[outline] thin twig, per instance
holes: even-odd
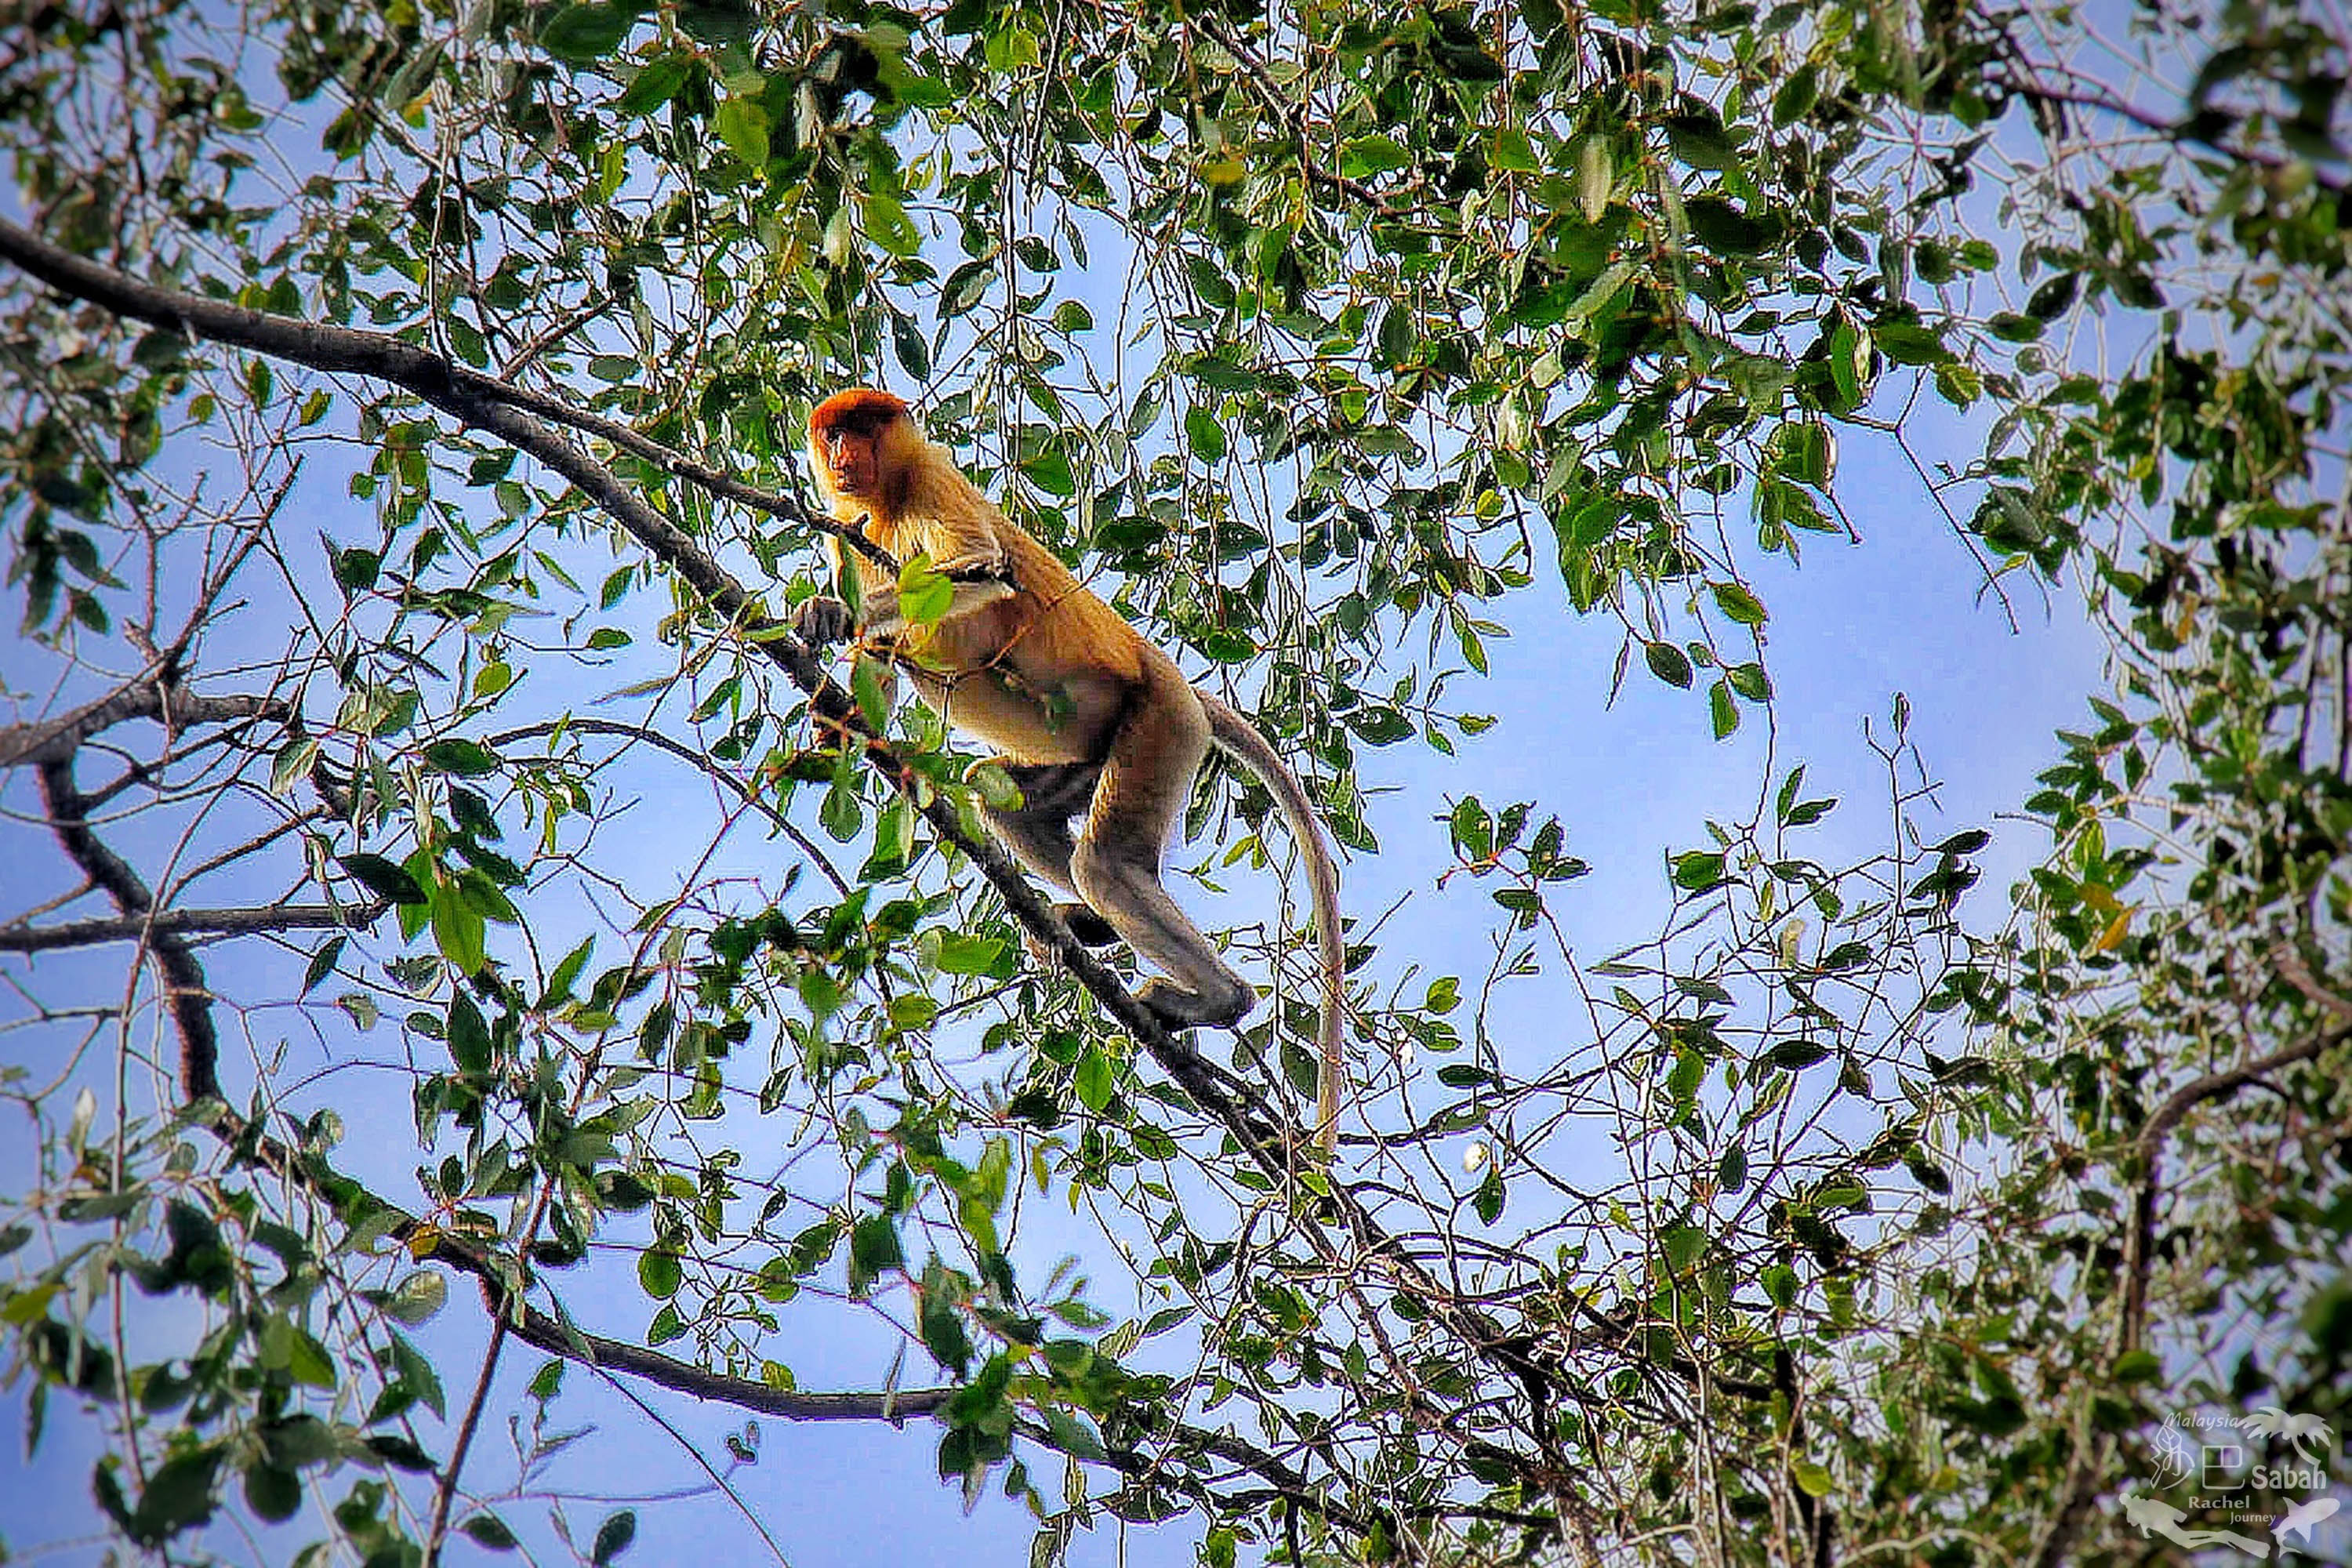
[[[795,844],[845,898],[852,886],[817,846],[782,813],[745,781],[719,765],[715,760],[652,728],[617,721],[568,716],[562,719],[525,725],[488,737],[486,743],[496,749],[517,741],[558,732],[593,734],[635,740],[658,749],[698,769],[735,794],[742,803],[752,807]]]
[[[436,1482],[424,1552],[425,1568],[437,1568],[460,1476],[485,1407],[509,1329],[509,1320],[503,1312],[493,1315],[491,1332],[478,1378],[463,1413],[447,1461]]]

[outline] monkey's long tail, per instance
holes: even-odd
[[[1254,725],[1234,709],[1203,691],[1199,696],[1211,722],[1213,739],[1219,747],[1248,767],[1272,793],[1300,850],[1309,876],[1323,991],[1318,1033],[1320,1055],[1317,1142],[1327,1158],[1337,1143],[1340,1091],[1345,1077],[1342,1034],[1346,1007],[1344,942],[1339,909],[1337,872],[1316,813],[1297,776]]]

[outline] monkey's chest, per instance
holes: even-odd
[[[1025,597],[988,606],[910,636],[901,643],[901,665],[926,702],[959,730],[1024,763],[1088,763],[1103,759],[1135,683],[1087,653],[1077,609],[1067,602],[1039,612]]]

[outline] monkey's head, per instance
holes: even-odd
[[[898,396],[877,389],[858,387],[835,394],[817,405],[809,418],[808,441],[811,461],[826,489],[837,499],[871,501],[885,499],[882,493],[894,476],[902,474],[906,465],[903,445],[919,439],[907,404]]]

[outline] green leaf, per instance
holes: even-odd
[[[540,1001],[539,1009],[545,1012],[572,996],[572,989],[591,955],[594,945],[593,933],[583,939],[558,964],[549,979],[546,990]]]
[[[1108,1057],[1097,1047],[1090,1045],[1079,1062],[1075,1077],[1074,1088],[1081,1102],[1090,1112],[1100,1114],[1114,1097],[1116,1086],[1114,1068]]]
[[[908,258],[917,255],[922,247],[922,235],[897,197],[876,191],[865,198],[864,215],[866,231],[872,238],[893,255]]]
[[[937,963],[941,972],[952,974],[980,975],[992,972],[1005,949],[1005,943],[1000,939],[976,934],[943,933],[939,942]]]
[[[432,900],[431,926],[438,951],[463,974],[471,975],[478,972],[486,960],[486,922],[483,915],[469,905],[454,885],[439,888]]]
[[[1740,714],[1728,679],[1718,679],[1709,687],[1708,696],[1713,739],[1720,741],[1731,735],[1740,725]]]
[[[982,301],[996,274],[996,268],[989,258],[966,261],[950,273],[940,291],[938,310],[940,320],[945,321],[967,312]]]
[[[1792,1467],[1792,1474],[1800,1489],[1812,1497],[1821,1498],[1828,1496],[1833,1485],[1832,1478],[1826,1468],[1810,1461],[1799,1460]]]
[[[636,1535],[637,1517],[634,1510],[621,1510],[606,1517],[599,1526],[593,1543],[591,1560],[595,1568],[604,1568],[617,1559],[633,1542]]]
[[[1775,94],[1770,111],[1775,127],[1784,128],[1802,118],[1811,110],[1819,97],[1819,76],[1815,67],[1808,62],[1790,74]]]
[[[338,865],[380,898],[403,905],[424,905],[430,901],[426,891],[405,868],[382,856],[363,851],[336,858]]]
[[[174,1456],[152,1471],[137,1506],[126,1522],[127,1533],[142,1546],[156,1547],[181,1531],[208,1521],[214,1510],[214,1485],[222,1456],[218,1447],[208,1447]]]
[[[243,1489],[247,1503],[256,1516],[273,1524],[291,1518],[300,1508],[303,1493],[299,1475],[263,1459],[257,1459],[247,1465],[243,1473]]]
[[[639,1254],[637,1272],[641,1286],[653,1300],[667,1300],[674,1296],[682,1285],[682,1262],[676,1253],[658,1248],[652,1248]]]
[[[1660,640],[1644,644],[1644,658],[1649,668],[1661,680],[1678,689],[1687,689],[1693,685],[1694,670],[1690,659],[1682,648],[1670,642]]]
[[[1931,365],[1954,358],[1934,331],[1918,324],[1907,322],[1884,322],[1872,327],[1872,339],[1889,360],[1897,364]]]
[[[1738,153],[1720,124],[1708,116],[1687,114],[1670,117],[1664,122],[1668,142],[1675,155],[1694,168],[1717,172],[1732,172],[1738,168]]]
[[[1767,618],[1767,612],[1759,600],[1743,585],[1734,582],[1720,582],[1711,585],[1712,595],[1719,609],[1730,619],[1743,626],[1755,626],[1762,625]]]
[[[971,1339],[948,1291],[938,1289],[926,1289],[920,1297],[918,1327],[926,1348],[937,1363],[961,1377],[966,1374],[973,1352]]]
[[[1411,153],[1398,142],[1385,134],[1373,134],[1348,142],[1342,149],[1342,172],[1349,178],[1361,179],[1406,168],[1413,162]]]
[[[936,625],[951,609],[955,584],[948,577],[933,569],[927,557],[918,555],[902,565],[897,589],[900,615],[911,625],[920,626]]]
[[[299,994],[306,995],[334,970],[347,942],[347,937],[339,935],[329,940],[312,955],[307,966]]]
[[[1047,1407],[1041,1413],[1054,1446],[1061,1451],[1081,1459],[1100,1461],[1108,1457],[1100,1440],[1090,1426],[1070,1414],[1057,1407]]]
[[[912,318],[894,310],[889,313],[894,351],[902,367],[919,382],[928,381],[930,375],[931,364],[929,346],[919,327]]]
[[[838,842],[848,843],[856,838],[863,828],[864,817],[862,806],[853,786],[845,773],[836,776],[819,806],[819,821],[827,833]]]
[[[1707,1239],[1704,1229],[1692,1226],[1675,1226],[1667,1228],[1662,1237],[1669,1269],[1675,1274],[1686,1273],[1705,1256]]]
[[[472,1515],[461,1522],[458,1528],[472,1541],[487,1549],[502,1552],[514,1550],[518,1544],[517,1538],[498,1516],[488,1511]]]
[[[441,773],[462,777],[479,777],[497,773],[503,764],[500,758],[486,747],[469,739],[452,737],[432,742],[424,747],[423,755],[428,764]]]
[[[333,574],[338,584],[348,595],[364,592],[373,586],[381,572],[382,557],[379,552],[357,548],[336,551],[333,559]]]
[[[1214,464],[1223,460],[1228,450],[1226,437],[1221,425],[1205,407],[1196,405],[1187,410],[1184,422],[1189,445],[1194,455],[1203,462]]]
[[[1506,125],[1496,132],[1491,161],[1493,167],[1505,172],[1528,174],[1540,173],[1542,166],[1525,130]]]
[[[772,142],[772,125],[765,107],[755,100],[730,97],[719,104],[712,114],[712,125],[719,137],[738,160],[756,170],[765,168]]]
[[[454,993],[446,1021],[446,1033],[452,1060],[462,1071],[477,1074],[487,1073],[492,1066],[493,1046],[488,1025],[472,996],[462,987]]]
[[[446,1303],[447,1293],[446,1281],[443,1275],[434,1269],[421,1269],[409,1274],[392,1290],[386,1293],[381,1303],[383,1310],[398,1321],[410,1326],[420,1325],[436,1316]]]
[[[683,88],[690,73],[697,68],[691,56],[670,54],[658,57],[642,66],[614,104],[614,112],[625,117],[644,116],[669,102]]]
[[[592,4],[567,5],[551,16],[540,33],[540,45],[553,57],[575,66],[590,65],[617,50],[635,24],[635,13],[611,5]]]
[[[1672,861],[1672,879],[1676,886],[1687,891],[1701,891],[1712,887],[1724,879],[1725,858],[1721,853],[1709,851],[1690,851],[1675,856]]]
[[[275,1362],[278,1354],[283,1354],[282,1370],[298,1384],[331,1390],[338,1384],[334,1364],[325,1347],[314,1337],[285,1317],[272,1317],[265,1327],[265,1337],[276,1339],[275,1353],[265,1354],[265,1360]]]
[[[877,1214],[863,1216],[852,1227],[849,1273],[853,1293],[859,1293],[885,1270],[903,1266],[904,1258],[898,1235],[889,1215]]]

